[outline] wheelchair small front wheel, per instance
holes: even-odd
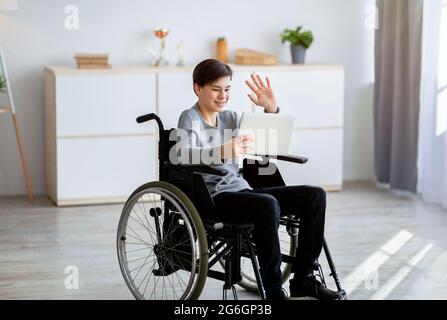
[[[180,189],[166,182],[157,181],[145,184],[135,190],[124,205],[118,227],[117,238],[117,251],[120,268],[127,285],[136,299],[153,300],[191,300],[198,299],[203,289],[206,280],[208,267],[208,246],[205,231],[199,215],[191,201]]]

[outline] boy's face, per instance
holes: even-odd
[[[230,77],[223,77],[216,80],[215,82],[207,84],[201,87],[194,83],[194,88],[195,92],[199,99],[199,106],[205,108],[209,111],[218,112],[222,112],[225,106],[229,99],[230,95],[231,82]]]

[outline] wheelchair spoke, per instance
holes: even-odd
[[[147,248],[147,244],[145,243],[140,243],[126,242],[126,245],[130,245],[128,244],[135,245],[139,245],[146,246]]]
[[[146,229],[150,237],[152,242],[154,242],[154,237],[152,236],[154,232],[152,228],[151,229],[151,225],[145,214],[143,212],[143,216],[144,216],[147,223],[147,225]],[[135,213],[138,217],[141,222],[142,222],[138,214],[135,211]]]
[[[148,277],[148,281],[147,279],[146,284],[144,288],[143,294],[142,294],[144,298],[147,288],[147,287],[151,277]],[[148,273],[148,275],[150,271],[149,269]]]
[[[148,246],[148,247],[152,247],[154,246],[150,243],[146,241],[139,236],[137,231],[135,231],[129,224],[128,229],[125,234],[126,239],[125,243],[128,244],[134,244],[136,243],[129,242],[127,241],[127,237],[130,237],[137,241],[141,242],[141,244],[144,244]],[[131,233],[129,232],[130,230],[131,232]]]
[[[139,220],[140,221],[138,221],[130,215],[128,216],[145,228],[149,234],[149,235],[151,238],[152,242],[154,242],[154,240],[152,236],[151,230],[148,229],[151,229],[149,221],[147,221],[148,223],[147,227],[141,220],[139,216],[135,210],[132,210],[137,216]]]
[[[179,238],[179,242],[175,242],[177,243],[169,248],[173,249],[181,245],[186,244],[191,242],[191,239],[188,238],[183,241],[180,242],[180,240],[184,239],[184,238],[188,235],[184,236],[180,239]]]
[[[165,239],[169,239],[169,237],[171,237],[176,230],[178,231],[181,227],[180,223],[179,225],[178,223],[169,233],[165,233],[164,238]],[[186,234],[181,238],[186,237],[187,237],[190,235]],[[168,228],[167,232],[169,230]]]
[[[178,280],[182,280],[178,282],[180,283],[179,284],[183,290],[183,287],[181,285],[182,282],[185,288],[187,285],[183,279],[181,277],[177,271],[175,274]]]
[[[133,236],[132,234],[128,233],[126,233],[126,237],[127,236],[134,238],[135,240],[139,240],[141,243],[145,244],[150,247],[151,245],[139,237]]]
[[[155,258],[150,269],[149,267],[148,270],[145,275],[141,282],[140,283],[137,288],[139,289],[144,282],[147,276],[150,275],[151,272],[154,267],[156,263],[156,259]],[[148,282],[151,277],[152,276],[150,276],[148,278]],[[143,294],[144,296],[144,293]]]
[[[167,208],[166,203],[165,201],[164,207],[165,209],[164,216],[168,216],[172,219],[171,220],[169,223],[169,225],[163,233],[163,239],[169,238],[169,237],[173,231],[174,231],[177,226],[170,232],[168,232],[174,224],[175,218],[175,213],[171,213],[169,212],[170,210],[171,209]],[[177,222],[178,224],[178,221]]]
[[[136,213],[135,214],[139,219],[139,221],[138,221],[131,215],[128,216],[131,218],[142,226],[150,233],[149,228],[148,230],[148,226],[147,226],[143,223],[139,217],[139,216],[133,208],[132,211]]]
[[[176,260],[177,259],[179,263],[181,259],[184,263],[191,264],[192,266],[192,262],[190,260],[186,260],[186,259],[182,257],[176,256]],[[180,264],[176,264],[173,262],[170,263],[174,266],[178,266],[182,268],[181,269],[187,272],[191,272],[185,267],[188,265],[182,265],[184,264],[178,265]]]
[[[136,276],[134,277],[136,278],[141,270],[142,267],[147,264],[147,261],[151,255],[151,254],[149,254],[146,259],[144,263],[140,266],[130,271],[131,273],[138,268],[140,268]],[[151,250],[151,252],[152,254],[153,250]]]
[[[143,207],[144,205],[144,201],[141,200],[142,198],[142,197],[135,203],[136,205],[136,206],[142,215],[144,219],[147,223],[147,227],[148,229],[150,224],[149,222],[146,215],[145,210],[142,210],[139,203],[140,203],[140,201],[143,203]],[[141,219],[139,214],[135,211],[137,210],[133,210],[143,225],[144,225],[144,223]]]
[[[144,248],[134,249],[125,251],[125,253],[136,253],[134,252],[145,250],[150,249],[152,248],[146,247]],[[130,243],[125,243],[128,244]]]
[[[149,298],[151,298],[155,291],[155,296],[156,298],[156,293],[155,289],[157,288],[158,280],[159,282],[160,278],[159,276],[156,281],[156,283],[154,283],[154,287],[151,294]],[[155,278],[154,279],[155,281]]]
[[[164,250],[172,252],[176,252],[188,254],[189,253],[190,255],[190,252],[183,250],[184,251],[175,249],[177,247],[181,245],[182,244],[177,244],[177,245],[170,247],[165,247]],[[190,241],[188,241],[183,242],[186,243]]]
[[[138,269],[138,271],[136,275],[135,274],[134,279],[136,279],[143,268],[144,266],[149,264],[157,262],[156,261],[155,257],[154,259],[153,257],[152,259],[148,261],[146,259],[143,264],[137,266],[129,272],[131,273]]]
[[[161,243],[162,239],[162,235],[160,225],[160,219],[161,219],[156,211],[157,208],[156,203],[152,198],[152,197],[149,196],[150,201],[153,203],[153,208],[151,209],[155,210],[154,217],[156,232],[158,241]],[[152,193],[151,195],[153,195]]]
[[[138,204],[139,199],[137,202],[137,205],[140,211],[144,217],[144,219],[147,223],[147,225],[143,222],[139,214],[134,210],[133,211],[137,217],[139,221],[138,221],[134,218],[131,215],[130,217],[135,221],[145,228],[149,234],[150,238],[153,243],[157,242],[154,240],[157,238],[156,233],[152,227],[148,217],[147,216],[146,212],[146,208],[144,205],[144,201],[142,201],[144,209],[144,212]],[[152,203],[154,203],[153,201],[152,199]],[[154,234],[155,236],[155,237],[153,236]]]
[[[149,256],[144,259],[146,259],[142,264],[138,265],[131,270],[130,269],[130,273],[131,273],[138,269],[138,271],[134,278],[136,279],[138,277],[139,273],[142,269],[145,266],[155,261],[156,263],[156,258],[154,257],[149,260],[147,259],[151,256]],[[141,258],[140,260],[142,260]]]
[[[145,259],[144,255],[143,257],[135,259],[129,260],[127,260],[125,261],[129,263],[137,261],[144,259]]]
[[[144,203],[146,201],[142,200],[145,195],[144,193],[141,198],[136,202],[136,204],[139,210],[142,214],[144,218],[144,219],[147,223],[147,230],[151,236],[152,238],[152,234],[156,234],[156,233],[151,226],[150,219],[148,218]],[[144,224],[143,221],[141,221],[140,217],[134,209],[135,214],[138,216],[138,217],[140,221]],[[143,209],[142,210],[140,204],[140,200],[143,205]],[[153,242],[153,239],[152,240]]]
[[[150,236],[151,236],[151,239],[154,243],[154,238],[152,238],[152,234],[154,233],[156,234],[152,228],[151,227],[151,223],[150,223],[148,218],[144,210],[143,213],[142,211],[145,221],[146,219],[147,225],[147,230]],[[137,216],[139,219],[143,224],[144,225],[136,211],[134,211]],[[141,208],[138,203],[139,199],[136,203],[138,207],[140,210],[141,212]],[[144,205],[144,200],[143,203]]]
[[[178,298],[178,297],[174,289],[174,286],[170,279],[170,278],[168,275],[167,280],[170,284],[172,289],[172,290],[173,297],[174,295],[177,300]],[[171,276],[172,278],[172,275]]]
[[[148,216],[147,218],[146,211],[147,213],[144,203],[144,201],[141,201],[143,206],[144,212],[144,216],[148,224],[149,227],[150,224],[148,220]],[[143,199],[144,195],[140,198]],[[139,199],[137,202],[138,204]]]

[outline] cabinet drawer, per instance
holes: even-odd
[[[127,197],[139,186],[145,183],[156,179],[156,136],[146,136],[111,138],[58,139],[57,144],[57,192],[58,200],[65,201],[71,199],[85,199]]]
[[[293,134],[292,140],[289,151],[291,155],[303,156],[309,158],[309,162],[303,165],[279,161],[279,169],[287,185],[300,185],[307,184],[326,187],[332,189],[340,189],[342,185],[343,141],[343,130],[337,129],[335,130],[296,130]]]
[[[294,72],[292,71],[269,71],[269,75],[282,113],[289,113],[295,116],[295,128],[332,127],[343,127],[344,79],[344,70],[333,69],[335,70],[318,70]]]
[[[147,133],[154,133],[154,124],[138,125],[135,120],[137,116],[156,111],[155,74],[138,74],[112,75],[65,75],[56,77],[56,108],[57,137],[76,136],[122,134]]]

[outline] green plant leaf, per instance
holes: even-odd
[[[280,35],[282,43],[289,42],[293,45],[301,45],[308,49],[311,45],[313,43],[314,39],[313,35],[311,31],[307,31],[301,32],[302,28],[302,26],[298,26],[297,28],[293,30],[288,28],[284,29],[281,35]]]
[[[303,32],[300,36],[300,42],[305,48],[309,48],[313,42],[314,40],[312,32],[308,31],[307,32]]]

